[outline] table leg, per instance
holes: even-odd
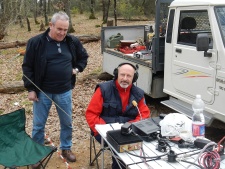
[[[104,169],[104,140],[102,136],[101,139],[101,147],[103,151],[102,152],[102,161],[101,168]]]

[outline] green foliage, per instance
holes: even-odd
[[[118,15],[121,16],[126,19],[129,20],[138,16],[140,16],[144,14],[143,11],[140,6],[133,6],[128,2],[122,2],[120,3],[119,3],[117,7],[118,7]]]
[[[79,8],[75,7],[74,6],[71,10],[71,14],[79,14],[79,10],[80,12]]]

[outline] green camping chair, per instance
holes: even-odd
[[[14,168],[21,166],[27,166],[28,169],[30,167],[29,166],[37,163],[40,162],[41,168],[43,168],[44,169],[49,161],[53,154],[57,149],[56,147],[46,146],[39,144],[32,140],[30,136],[26,133],[25,128],[26,117],[25,116],[25,109],[20,109],[15,111],[8,114],[1,115],[0,118],[0,165],[2,165],[6,168]]]

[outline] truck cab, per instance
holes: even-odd
[[[205,109],[206,123],[210,126],[215,119],[218,122],[225,122],[225,114],[223,105],[225,98],[225,37],[225,2],[218,0],[174,0],[169,7],[169,13],[165,46],[164,78],[164,87],[163,91],[170,96],[170,100],[164,102],[164,104],[191,117],[192,116],[191,105],[196,94],[200,94],[206,106]]]

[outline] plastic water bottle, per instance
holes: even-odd
[[[199,138],[200,137],[204,137],[205,135],[205,120],[203,112],[205,105],[202,99],[201,100],[201,95],[196,95],[196,97],[192,105],[192,110],[193,108],[194,113],[192,117],[192,133],[193,137]]]

